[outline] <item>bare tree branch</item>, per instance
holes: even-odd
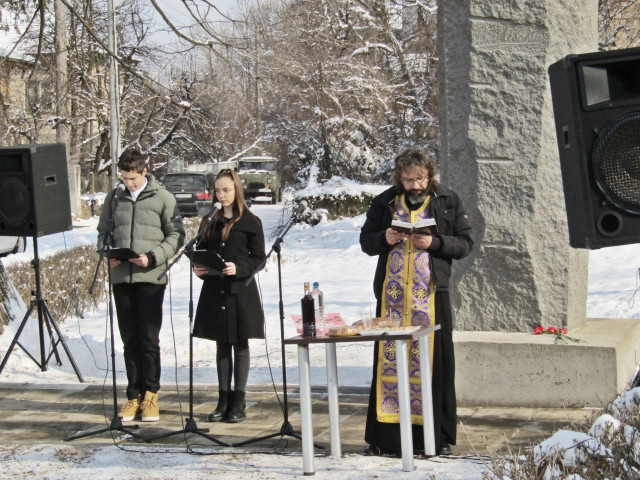
[[[134,69],[117,54],[117,52],[113,52],[96,33],[86,20],[69,4],[68,0],[60,0],[83,25],[87,31],[106,53],[113,58],[126,70],[141,81],[145,87],[174,105],[181,108],[186,112],[191,109],[191,105],[181,101],[173,99],[159,91],[164,88],[164,86],[155,81],[151,80]]]
[[[206,42],[201,42],[182,33],[168,18],[162,9],[160,8],[155,0],[150,0],[152,4],[164,21],[178,37],[194,45],[210,48],[215,54],[219,54],[212,48],[214,44],[214,41],[221,45],[229,48],[233,48],[233,46],[222,39],[214,33],[209,30],[209,33],[211,33],[212,39]],[[191,12],[187,5],[187,9]],[[186,7],[186,2],[183,1]]]

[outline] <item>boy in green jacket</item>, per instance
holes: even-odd
[[[105,233],[112,217],[112,248],[129,248],[139,255],[124,262],[110,258],[111,278],[120,334],[124,347],[124,358],[128,381],[127,392],[128,402],[122,407],[119,416],[123,421],[130,421],[139,415],[143,421],[159,421],[158,391],[160,387],[161,368],[159,338],[162,321],[162,307],[167,277],[162,275],[168,262],[183,244],[185,234],[181,216],[174,197],[148,172],[147,157],[137,150],[128,149],[119,157],[118,166],[125,189],[116,189],[106,196],[98,225],[98,249],[102,248]]]

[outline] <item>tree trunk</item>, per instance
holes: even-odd
[[[67,73],[68,65],[66,20],[65,15],[66,11],[64,5],[60,0],[55,0],[55,48],[56,70],[56,115],[58,119],[56,131],[56,142],[67,144],[67,153],[70,154],[69,145],[69,105],[67,91]]]

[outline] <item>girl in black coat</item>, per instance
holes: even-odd
[[[226,266],[220,273],[204,267],[194,266],[194,272],[204,280],[196,311],[193,336],[215,340],[217,348],[216,359],[219,389],[219,399],[217,407],[209,416],[209,421],[216,422],[224,420],[231,423],[237,423],[245,419],[245,396],[250,360],[248,339],[253,338],[264,338],[264,314],[255,278],[245,287],[246,281],[266,257],[263,231],[260,219],[253,214],[245,203],[242,184],[234,171],[225,168],[216,177],[213,204],[219,201],[222,207],[210,229],[204,233],[200,248],[216,252],[223,258]],[[234,391],[230,391],[232,376],[234,380]],[[202,226],[209,214],[200,222]]]

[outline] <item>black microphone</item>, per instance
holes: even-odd
[[[121,192],[125,190],[125,186],[123,182],[119,182],[115,189],[114,188],[113,193],[112,200],[113,208],[114,210],[118,203],[118,197]]]
[[[212,211],[207,218],[206,223],[199,231],[197,235],[193,238],[185,245],[184,250],[188,251],[192,249],[195,244],[196,248],[204,234],[211,226],[215,219],[216,214],[223,208],[220,202],[216,202]]]
[[[203,231],[206,231],[213,223],[215,219],[216,214],[222,209],[222,206],[220,202],[216,202],[212,211],[209,215],[204,229]]]

